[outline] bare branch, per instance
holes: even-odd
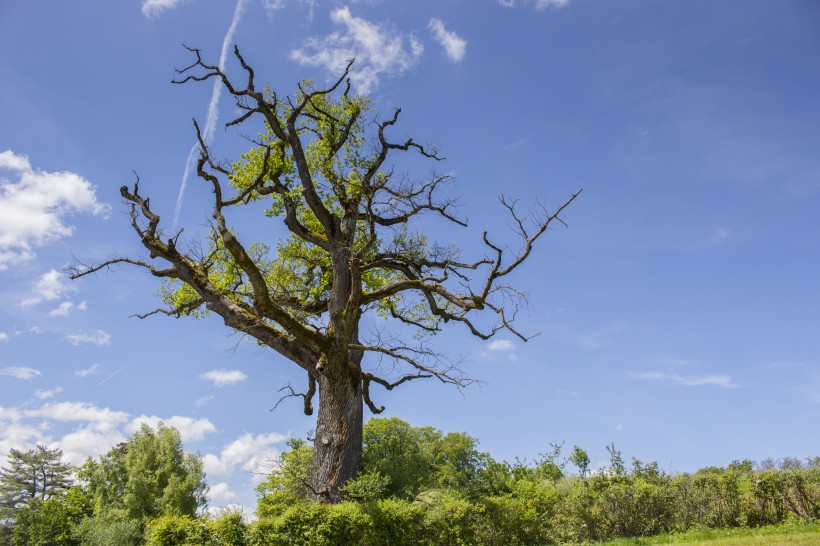
[[[314,375],[309,372],[308,375],[308,390],[304,393],[297,393],[290,384],[280,388],[278,392],[288,391],[288,394],[281,397],[270,411],[275,411],[282,401],[288,398],[295,397],[299,397],[303,398],[304,408],[303,410],[305,415],[312,415],[314,410],[312,401],[316,391],[316,380]]]

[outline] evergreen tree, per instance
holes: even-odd
[[[62,495],[72,484],[72,466],[62,461],[62,451],[56,448],[51,449],[38,444],[34,449],[26,451],[11,449],[7,465],[0,470],[0,519],[13,520],[18,510],[34,501],[42,502]]]

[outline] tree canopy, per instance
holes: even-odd
[[[233,51],[245,77],[240,85],[219,67],[204,62],[198,49],[188,48],[196,60],[178,73],[175,83],[217,79],[234,98],[241,115],[226,125],[243,127],[253,118],[262,120],[262,129],[252,148],[232,164],[213,157],[195,120],[200,153],[196,173],[213,191],[210,232],[203,241],[184,241],[181,232],[168,234],[138,182],[119,191],[131,207],[131,224],[151,258],[118,257],[96,266],[75,265],[74,278],[120,263],[133,264],[167,281],[160,293],[165,306],[143,315],[195,316],[217,313],[228,327],[255,339],[304,369],[307,386],[303,393],[286,386],[286,396],[301,397],[306,415],[314,412],[313,397],[319,393],[319,407],[309,488],[315,498],[338,502],[342,485],[355,476],[361,461],[363,406],[378,414],[385,408],[375,403],[370,389],[375,385],[390,390],[408,381],[429,377],[462,387],[471,382],[453,359],[436,351],[429,341],[447,323],[463,325],[472,334],[486,340],[504,329],[524,340],[528,337],[513,325],[523,296],[507,279],[530,255],[537,240],[576,197],[577,193],[552,212],[541,205],[522,213],[514,200],[500,198],[520,245],[513,251],[483,232],[484,256],[465,260],[456,244],[431,242],[420,224],[430,214],[449,224],[467,226],[443,190],[452,176],[435,172],[421,179],[395,169],[395,155],[410,152],[435,163],[443,159],[434,148],[393,136],[401,110],[381,118],[370,100],[350,93],[351,61],[337,80],[325,88],[304,81],[292,97],[256,85],[256,74],[236,47]],[[228,215],[252,203],[263,204],[267,218],[281,220],[288,233],[283,239],[263,241],[246,240],[232,226]],[[388,326],[366,329],[362,320],[369,313],[380,316]],[[493,320],[476,320],[480,313],[489,314]]]

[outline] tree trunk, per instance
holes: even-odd
[[[346,359],[336,365],[329,361],[323,373],[316,373],[319,389],[319,405],[310,480],[314,499],[321,502],[337,503],[343,499],[339,489],[356,476],[362,457],[362,435],[363,413],[362,386],[357,362]]]

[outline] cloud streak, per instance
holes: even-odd
[[[218,105],[222,90],[222,83],[220,79],[215,78],[207,115],[203,131],[203,139],[206,145],[210,145],[213,140],[218,114]],[[172,225],[172,232],[176,230],[183,203],[187,181],[192,171],[196,153],[199,149],[199,142],[193,145],[186,159],[184,170],[174,214]],[[229,48],[243,12],[245,0],[238,0],[235,9],[231,23],[223,40],[219,62],[220,71],[224,69]]]
[[[669,382],[688,387],[699,386],[718,386],[724,388],[737,388],[737,385],[733,384],[730,376],[722,375],[686,376],[682,376],[676,373],[667,373],[652,371],[639,373],[635,372],[631,373],[631,376],[637,379]]]

